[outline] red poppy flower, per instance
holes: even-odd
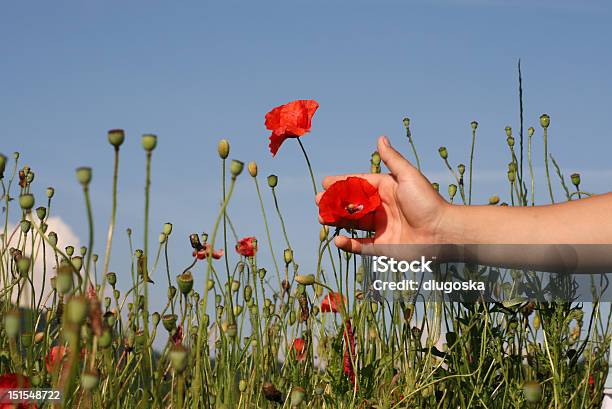
[[[183,336],[183,329],[182,325],[179,324],[177,327],[175,334],[171,337],[174,344],[177,346],[182,344]]]
[[[241,255],[245,257],[253,257],[257,250],[257,241],[255,237],[246,237],[240,240],[239,240],[236,246],[236,251]]]
[[[211,253],[212,247],[210,244],[205,244],[201,250],[197,251],[193,251],[192,255],[200,260],[206,259],[207,258],[209,254],[214,259],[219,259],[223,256],[224,252],[224,250],[222,249],[216,250]]]
[[[375,212],[381,204],[381,199],[376,188],[370,184],[367,180],[357,177],[348,177],[347,179],[338,181],[332,184],[324,193],[319,202],[319,214],[325,224],[352,226],[357,221]]]
[[[321,312],[332,312],[336,313],[339,311],[340,305],[346,305],[346,298],[341,296],[341,294],[336,292],[331,292],[321,301]]]
[[[272,131],[269,147],[273,156],[275,155],[283,142],[288,138],[296,138],[301,136],[310,131],[312,118],[319,106],[318,102],[314,100],[297,100],[287,104],[276,107],[266,114],[265,119],[265,124],[266,128]]]
[[[61,366],[62,361],[67,354],[67,349],[62,345],[56,345],[51,348],[47,355],[45,360],[46,366],[48,372],[52,372]]]
[[[304,360],[306,355],[305,340],[302,338],[297,338],[293,340],[292,346],[295,352],[295,354],[296,360],[300,361]]]
[[[13,401],[15,403],[9,403],[8,390],[20,388],[30,388],[30,383],[28,378],[19,374],[10,373],[6,374],[0,375],[0,409],[11,409],[15,408],[20,409],[36,409],[37,405],[33,403],[28,404],[26,403],[21,403],[17,404]]]

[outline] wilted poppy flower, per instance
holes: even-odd
[[[239,240],[236,246],[236,251],[241,255],[245,257],[253,257],[257,250],[257,241],[255,237],[246,237],[240,240]]]
[[[353,332],[350,320],[346,320],[346,327],[344,333],[344,337],[345,345],[343,357],[343,370],[344,374],[348,377],[352,384],[355,385],[355,374],[353,364],[353,360],[355,360],[355,341]]]
[[[33,409],[37,408],[37,405],[33,403],[28,404],[24,403],[14,404],[16,403],[9,403],[8,394],[8,390],[22,388],[30,388],[30,383],[28,378],[22,375],[13,373],[0,375],[0,409],[7,409],[11,408],[24,409]]]
[[[182,344],[183,336],[183,329],[182,325],[179,324],[177,327],[176,331],[172,337],[171,338],[173,343],[178,346]]]
[[[46,366],[48,373],[53,371],[61,366],[61,362],[67,353],[67,349],[62,345],[56,345],[51,348],[47,355],[45,360]]]
[[[298,100],[276,107],[266,114],[265,119],[265,124],[266,128],[272,131],[269,147],[273,157],[277,152],[284,140],[288,138],[296,138],[301,136],[310,131],[312,118],[319,106],[318,102],[314,100]]]
[[[335,292],[331,292],[321,301],[321,312],[333,312],[335,313],[339,311],[340,306],[346,304],[346,298],[339,293]]]
[[[329,224],[350,226],[361,219],[377,210],[381,204],[381,199],[376,188],[370,184],[367,180],[357,177],[348,177],[347,179],[338,181],[332,184],[324,193],[319,202],[319,214],[322,219],[324,224]]]
[[[295,352],[295,354],[296,360],[300,361],[305,359],[306,353],[305,344],[305,340],[302,338],[296,338],[295,340],[294,338],[292,345]]]
[[[212,246],[209,244],[205,244],[201,250],[197,251],[193,251],[192,255],[200,260],[207,258],[209,254],[214,259],[220,259],[223,255],[225,250],[221,249],[213,251],[212,251]]]

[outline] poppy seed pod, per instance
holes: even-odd
[[[4,177],[3,176],[6,166],[7,161],[7,157],[5,155],[1,154],[0,155],[0,179]]]
[[[509,147],[513,147],[515,145],[515,141],[514,137],[510,136],[508,136],[507,139],[507,143]]]
[[[54,196],[54,193],[55,191],[53,187],[48,187],[46,191],[47,198],[50,199]]]
[[[32,345],[33,339],[33,337],[31,333],[29,332],[22,332],[20,337],[21,339],[22,345],[27,348],[28,348]]]
[[[109,272],[106,276],[107,280],[112,287],[114,288],[114,285],[115,287],[117,280],[116,275],[117,274],[113,272]]]
[[[168,236],[171,234],[173,225],[172,224],[172,223],[167,222],[163,225],[163,229],[162,230],[165,235]]]
[[[34,195],[27,193],[19,196],[19,202],[20,206],[23,210],[28,211],[32,209],[35,203]]]
[[[410,119],[408,117],[404,117],[403,119],[403,123],[405,128],[408,129],[410,125]]]
[[[295,276],[295,280],[300,284],[305,286],[309,286],[314,284],[315,280],[315,276],[313,274],[309,274],[307,275],[297,275]]]
[[[192,290],[193,286],[193,277],[191,272],[189,271],[188,271],[184,273],[177,276],[177,281],[178,287],[182,294],[186,296]]]
[[[17,262],[17,268],[19,273],[21,277],[27,277],[30,267],[31,263],[30,258],[26,257],[21,257]]]
[[[240,281],[236,280],[232,280],[231,285],[231,292],[235,293],[236,292],[239,290],[240,286]]]
[[[443,146],[439,148],[439,154],[442,159],[447,159],[448,157],[448,152],[446,147]]]
[[[276,187],[278,182],[278,178],[276,175],[272,174],[267,177],[267,180],[269,187],[274,188]]]
[[[13,338],[17,336],[20,332],[21,320],[20,315],[18,311],[13,310],[9,312],[5,315],[4,322],[4,327],[6,334],[9,338]]]
[[[516,175],[514,170],[508,170],[507,175],[508,176],[508,180],[512,183],[515,181]]]
[[[539,402],[542,396],[542,389],[540,384],[536,381],[526,381],[523,386],[523,393],[526,401],[530,403],[535,403]]]
[[[498,204],[500,200],[499,196],[495,195],[494,195],[489,198],[489,205],[496,205]]]
[[[67,302],[65,311],[68,322],[79,325],[83,323],[88,314],[89,310],[89,304],[88,300],[81,296],[74,296]]]
[[[439,183],[435,182],[434,182],[431,184],[434,190],[438,192],[439,192]]]
[[[81,384],[85,390],[90,391],[97,387],[99,381],[99,377],[97,373],[90,371],[86,371],[81,377]]]
[[[246,381],[244,380],[240,380],[239,383],[239,390],[242,394],[243,393],[246,391],[248,385]]]
[[[71,258],[74,253],[74,247],[72,246],[66,246],[65,249],[66,254]]]
[[[157,136],[153,134],[144,134],[141,139],[141,143],[143,148],[148,152],[152,152],[156,147],[157,143]]]
[[[476,130],[478,126],[478,122],[476,121],[472,121],[470,125],[471,125],[472,130]]]
[[[188,362],[188,352],[186,348],[181,345],[176,345],[170,350],[169,354],[170,360],[173,368],[176,372],[181,373],[184,371],[187,366]]]
[[[176,314],[167,314],[162,317],[162,323],[165,329],[169,332],[170,332],[176,328],[176,324],[178,317]]]
[[[113,129],[108,131],[108,140],[110,144],[117,148],[123,144],[125,137],[125,133],[123,129]]]
[[[260,280],[264,280],[265,276],[266,276],[267,270],[264,268],[260,268],[258,271],[258,275],[260,279]]]
[[[56,286],[57,291],[61,294],[67,294],[72,288],[73,282],[72,277],[72,273],[67,270],[60,270],[57,275]]]
[[[163,233],[160,233],[158,240],[160,244],[162,244],[166,242],[167,238],[166,234],[162,232]]]
[[[381,159],[380,155],[378,151],[374,151],[371,156],[371,163],[374,165],[380,165],[381,161]]]
[[[220,157],[220,158],[225,159],[228,157],[230,150],[230,145],[228,140],[224,139],[223,139],[218,142],[218,153]]]
[[[252,177],[256,177],[258,172],[258,170],[257,165],[255,161],[252,161],[248,163],[248,169],[249,173]]]
[[[289,249],[285,249],[283,254],[285,263],[288,264],[292,262],[293,260],[293,253],[292,249],[288,248]]]
[[[450,184],[448,187],[448,193],[451,200],[453,199],[456,194],[457,190],[457,186],[454,184]]]
[[[71,262],[77,272],[80,271],[83,265],[83,258],[80,256],[74,256],[76,257],[72,257]]]
[[[25,234],[26,234],[30,231],[31,225],[31,224],[28,220],[24,220],[20,222],[21,231]]]
[[[507,136],[508,137],[512,136],[512,128],[510,126],[506,126],[505,128],[505,132]]]
[[[232,175],[234,178],[241,174],[243,170],[244,166],[244,163],[238,160],[232,160],[230,166],[230,171]]]
[[[458,171],[460,175],[464,175],[465,171],[465,165],[463,164],[459,164],[458,167]]]
[[[87,247],[83,246],[80,247],[80,252],[81,256],[85,256],[87,252]]]
[[[79,183],[84,187],[87,187],[91,181],[92,177],[92,169],[89,167],[80,167],[76,169],[77,181],[78,179]]]
[[[528,130],[528,136],[531,137],[534,135],[535,131],[536,130],[532,127],[529,127]]]
[[[508,164],[508,169],[512,171],[517,171],[518,167],[516,162],[513,161]]]
[[[235,338],[237,335],[237,325],[235,324],[227,324],[226,327],[225,331],[226,335],[230,338]]]
[[[575,173],[571,174],[571,180],[574,185],[578,188],[581,182],[581,178],[579,173]]]
[[[542,128],[548,128],[550,124],[550,119],[549,115],[545,114],[542,114],[540,117],[540,124]]]

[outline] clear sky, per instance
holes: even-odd
[[[128,255],[124,230],[132,226],[139,247],[143,221],[144,155],[140,146],[141,133],[157,133],[160,142],[154,154],[151,227],[153,244],[164,222],[173,221],[172,254],[173,276],[190,261],[189,233],[211,230],[219,199],[219,162],[215,151],[218,138],[229,138],[232,144],[231,158],[258,162],[263,187],[267,173],[279,174],[279,197],[299,264],[305,273],[314,268],[318,223],[305,163],[294,141],[287,141],[275,159],[268,153],[264,114],[271,108],[294,99],[315,98],[321,103],[310,134],[302,138],[318,175],[368,170],[376,135],[387,134],[404,153],[409,154],[401,117],[408,115],[426,175],[446,186],[450,181],[436,150],[446,144],[452,164],[468,161],[471,120],[480,121],[474,170],[476,198],[482,203],[495,192],[507,200],[506,166],[510,159],[505,142],[505,125],[518,129],[517,62],[521,57],[524,77],[525,126],[536,126],[534,153],[539,174],[542,168],[542,140],[537,118],[543,111],[551,115],[551,149],[566,174],[582,172],[585,191],[608,192],[612,183],[610,116],[612,104],[611,7],[607,1],[532,0],[342,1],[85,1],[4,1],[0,13],[0,120],[2,124],[0,150],[6,154],[17,150],[36,173],[35,190],[41,200],[47,185],[57,188],[54,209],[84,242],[87,231],[82,195],[73,170],[82,164],[94,167],[93,191],[97,252],[102,254],[111,201],[112,149],[105,138],[108,128],[125,128],[128,136],[122,151],[118,229],[111,266],[127,283]],[[257,235],[263,244],[264,233],[253,185],[245,172],[229,210],[240,235]],[[278,254],[282,254],[283,243],[267,188],[265,194]],[[541,178],[536,188],[539,198],[546,188]]]

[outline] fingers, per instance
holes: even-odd
[[[328,189],[332,184],[340,180],[344,180],[350,177],[359,177],[367,180],[371,184],[375,187],[377,187],[381,179],[382,175],[378,174],[367,174],[361,173],[363,174],[349,174],[330,176],[323,179],[322,185],[324,189]]]
[[[398,180],[405,180],[412,173],[416,170],[413,165],[392,147],[386,136],[381,136],[378,140],[378,151],[382,160],[390,171],[393,173]]]
[[[372,255],[374,239],[372,238],[351,238],[344,236],[337,236],[334,240],[335,245],[339,248],[345,251],[352,253],[366,255]]]

